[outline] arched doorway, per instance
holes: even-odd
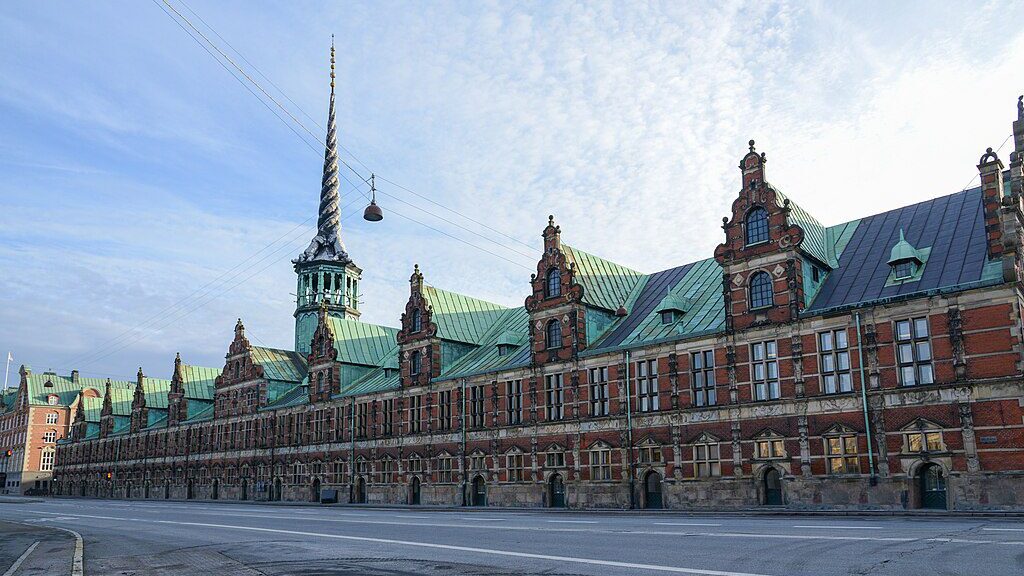
[[[932,463],[923,465],[918,471],[917,477],[919,496],[920,508],[929,509],[947,509],[947,499],[946,480],[942,469],[938,464]]]
[[[565,486],[562,477],[557,473],[552,475],[549,481],[549,506],[555,508],[562,508],[566,506],[565,495]]]
[[[320,502],[321,496],[321,482],[319,478],[313,480],[311,488],[311,502]]]
[[[478,475],[473,479],[472,486],[472,506],[486,506],[486,485],[483,477]]]
[[[144,498],[149,500],[150,496],[150,482],[146,481],[144,485]]]
[[[644,505],[645,509],[658,509],[662,508],[662,478],[660,474],[654,471],[651,471],[646,474],[644,481],[644,488],[645,492]]]
[[[194,498],[194,484],[192,479],[188,479],[187,485],[186,498],[190,500]]]
[[[410,505],[419,505],[421,500],[420,495],[420,481],[418,477],[413,477],[410,486]]]
[[[240,495],[240,499],[244,501],[248,499],[248,484],[247,480],[242,480],[241,484]]]
[[[271,500],[276,501],[280,501],[282,498],[282,483],[280,478],[275,478],[273,486],[273,492],[271,496]]]
[[[764,500],[764,505],[783,505],[782,485],[781,476],[777,469],[773,468],[769,468],[765,473],[763,478]]]
[[[355,480],[353,487],[352,503],[360,504],[365,503],[365,485],[362,477],[358,476]]]
[[[165,483],[164,492],[164,499],[168,499],[170,498],[170,494],[171,484],[169,480]]]
[[[217,500],[219,496],[219,480],[214,480],[212,484],[210,496],[212,500]]]

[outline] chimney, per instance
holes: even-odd
[[[992,148],[988,148],[980,160],[978,166],[981,182],[985,229],[988,247],[988,256],[990,260],[999,257],[1003,254],[1002,227],[999,213],[1002,198],[1003,184],[1003,165]]]
[[[76,385],[80,384],[80,377],[79,372],[77,369],[71,371],[71,375],[72,383]]]

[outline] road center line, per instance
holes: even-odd
[[[988,531],[1005,531],[1020,532],[1024,532],[1024,528],[992,528],[986,527],[981,530]]]
[[[876,526],[857,526],[835,525],[794,525],[793,528],[802,528],[825,529],[850,529],[873,530],[880,530],[885,528]]]
[[[687,522],[655,522],[654,525],[675,526],[698,526],[715,527],[719,527],[723,525],[719,523],[709,523]]]
[[[547,522],[552,523],[568,523],[589,524],[596,524],[598,521],[576,520],[547,520]]]

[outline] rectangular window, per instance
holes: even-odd
[[[857,445],[857,440],[855,435],[842,435],[840,436],[831,436],[825,438],[827,460],[830,474],[855,474],[859,473],[859,461]]]
[[[784,440],[775,438],[764,438],[756,441],[756,457],[759,459],[770,459],[785,458]]]
[[[643,464],[661,464],[663,459],[662,456],[662,450],[660,446],[652,445],[644,445],[639,448],[639,462]]]
[[[442,456],[438,458],[438,466],[437,477],[439,483],[452,483],[452,458],[449,456]]]
[[[545,466],[548,468],[563,468],[565,465],[564,452],[558,451],[553,451],[551,452],[547,452],[545,456]]]
[[[421,395],[418,395],[409,397],[409,407],[408,411],[409,417],[409,433],[414,434],[421,432],[421,419],[422,397]]]
[[[717,402],[715,375],[714,354],[713,350],[691,353],[691,376],[694,392],[694,406],[700,407],[705,406],[714,406]]]
[[[777,348],[775,340],[750,344],[751,354],[751,374],[753,385],[753,396],[756,401],[772,400],[780,398],[780,387],[778,371]]]
[[[522,385],[521,380],[513,380],[506,382],[506,423],[509,425],[516,425],[522,423]]]
[[[521,482],[524,478],[524,455],[521,453],[511,453],[506,455],[506,466],[508,473],[508,481],[513,482]]]
[[[589,373],[590,397],[590,411],[591,415],[596,417],[609,415],[609,398],[608,367],[600,367],[598,368],[590,368]]]
[[[393,419],[394,413],[394,399],[387,399],[383,401],[382,418],[382,423],[383,435],[390,436],[394,433]]]
[[[451,428],[452,416],[452,390],[443,390],[438,395],[439,421],[439,430],[448,430]]]
[[[642,412],[657,411],[659,408],[659,403],[657,373],[657,360],[650,360],[640,361],[636,363],[637,373],[638,410]]]
[[[712,443],[708,442],[694,445],[694,451],[695,473],[696,477],[713,477],[721,475],[720,446],[718,443]]]
[[[832,331],[827,331],[818,334],[819,359],[819,367],[821,375],[822,391],[829,394],[848,392],[853,391],[847,331],[844,329]]]
[[[607,449],[590,450],[590,480],[611,480],[611,451]]]
[[[365,403],[358,405],[357,416],[357,437],[362,438],[366,438],[367,434],[368,412],[368,405]]]
[[[944,444],[942,438],[942,433],[939,431],[925,431],[907,434],[907,443],[909,452],[940,452],[944,451]]]
[[[484,385],[470,387],[470,426],[473,428],[481,428],[485,426],[485,401],[486,393]]]
[[[560,372],[559,374],[550,374],[545,376],[546,390],[546,405],[547,419],[551,421],[564,419],[564,399],[563,376]]]
[[[42,452],[41,457],[41,463],[40,470],[46,472],[53,470],[54,460],[54,456],[55,452],[51,450],[47,450]]]
[[[926,317],[896,321],[896,333],[897,359],[901,384],[906,387],[921,384],[933,384],[934,378],[928,321]]]

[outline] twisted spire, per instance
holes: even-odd
[[[351,262],[341,238],[339,199],[339,176],[335,112],[335,48],[332,34],[330,74],[330,89],[329,110],[322,182],[320,198],[317,233],[306,250],[294,263],[317,261],[333,261],[346,263]]]

